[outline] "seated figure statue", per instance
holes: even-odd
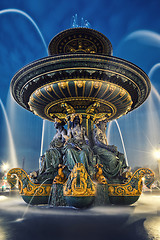
[[[63,150],[64,155],[63,160],[64,160],[63,164],[64,164],[68,167],[69,171],[72,171],[73,168],[76,163],[82,163],[86,169],[88,173],[91,173],[92,171],[92,163],[93,153],[89,145],[89,141],[87,135],[86,137],[85,128],[82,127],[82,119],[80,114],[77,114],[72,116],[71,123],[72,125],[68,131],[68,136],[69,138],[64,147]]]
[[[95,155],[97,155],[99,163],[103,165],[103,174],[107,179],[109,181],[113,181],[121,178],[121,176],[125,168],[127,168],[127,165],[123,154],[117,151],[117,147],[113,145],[108,145],[106,134],[107,120],[105,119],[100,119],[95,122],[95,124],[96,126],[93,131],[94,145],[93,150]]]
[[[64,127],[64,126],[66,122],[57,118],[55,118],[54,126],[57,131],[52,140],[50,144],[50,148],[45,153],[46,167],[47,171],[48,171],[53,168],[58,168],[58,165],[62,163],[62,151],[61,151],[65,143],[68,138],[67,134],[67,130]]]
[[[46,151],[44,155],[40,157],[41,161],[40,162],[40,169],[30,174],[31,178],[34,179],[35,182],[40,183],[47,178],[53,180],[55,176],[57,173],[59,164],[63,163],[62,162],[62,151],[61,151],[66,141],[67,138],[68,140],[66,128],[65,130],[65,127],[64,129],[65,121],[55,118],[54,126],[56,130],[56,133],[51,142],[49,150]]]

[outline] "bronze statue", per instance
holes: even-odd
[[[118,152],[117,147],[113,145],[108,145],[106,134],[107,121],[106,118],[103,118],[96,121],[95,124],[96,125],[93,132],[94,144],[93,151],[95,155],[97,155],[99,163],[103,165],[103,175],[109,180],[114,180],[116,181],[122,174],[125,168],[127,168],[127,165],[124,156],[124,154]]]
[[[62,159],[63,155],[62,153],[62,149],[65,143],[68,138],[66,128],[65,130],[64,126],[66,122],[57,118],[55,118],[54,126],[56,130],[56,133],[51,141],[49,151],[48,149],[42,157],[41,155],[41,165],[39,170],[37,171],[32,172],[30,175],[33,180],[34,178],[34,182],[41,183],[39,182],[43,182],[43,179],[50,178],[48,179],[53,180],[58,170],[58,167],[61,163],[62,165]]]
[[[91,169],[93,168],[92,164],[93,152],[90,147],[89,144],[89,140],[85,132],[85,128],[83,127],[82,126],[82,122],[81,115],[76,114],[78,115],[72,116],[74,120],[70,119],[74,122],[71,122],[71,127],[68,131],[68,134],[69,138],[65,145],[63,149],[64,156],[63,158],[64,162],[63,162],[68,168],[71,171],[76,163],[82,163],[86,169],[89,174]]]

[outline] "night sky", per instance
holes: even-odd
[[[23,159],[25,159],[24,169],[27,171],[38,169],[38,159],[40,154],[42,127],[42,119],[34,115],[21,107],[14,101],[10,95],[10,82],[13,76],[20,68],[29,63],[40,58],[47,56],[46,42],[47,47],[51,39],[61,31],[72,27],[73,17],[77,13],[79,24],[81,23],[81,18],[87,20],[92,28],[101,32],[109,38],[113,47],[113,55],[130,61],[134,63],[144,70],[149,76],[154,87],[149,98],[141,107],[118,120],[122,133],[126,149],[129,164],[131,167],[140,166],[151,166],[157,164],[152,153],[154,149],[160,147],[160,139],[159,135],[160,123],[160,102],[158,92],[160,92],[159,76],[160,72],[160,0],[154,0],[97,0],[29,0],[25,1],[17,0],[0,0],[0,7],[0,98],[3,103],[7,113],[12,133],[19,168],[22,167]],[[4,114],[0,106],[0,163],[5,162],[12,163],[12,157],[10,151],[10,143]],[[119,151],[123,152],[121,140],[115,122],[112,122],[109,143],[118,146]],[[53,124],[46,122],[43,152],[47,149],[50,142],[54,134]],[[3,9],[15,9],[20,10],[24,14],[16,13],[3,13]],[[32,22],[29,17],[36,23],[45,41],[45,43]]]

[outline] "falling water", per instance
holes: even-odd
[[[107,130],[107,139],[109,145],[110,139],[110,134],[111,130],[112,122],[109,122]]]
[[[10,9],[6,9],[0,10],[0,14],[3,15],[1,14],[14,13],[20,14],[28,19],[34,26],[39,34],[41,38],[47,53],[48,55],[48,49],[46,43],[42,34],[39,28],[33,19],[25,12],[21,10],[12,8],[8,8]],[[41,146],[40,154],[42,155],[43,146],[44,140],[44,129],[45,123],[44,125],[44,121],[43,119],[42,131]]]
[[[148,75],[151,80],[152,77],[154,72],[159,68],[160,70],[160,63],[158,63],[154,65],[149,72]],[[159,101],[160,103],[160,95],[157,90],[152,83],[152,89],[155,95]]]
[[[159,101],[160,103],[160,95],[156,88],[155,88],[153,84],[152,83],[152,88],[153,92]]]
[[[158,70],[156,69],[160,68],[160,63],[158,63],[154,65],[151,69],[148,74],[149,78],[151,78],[155,70]]]
[[[146,30],[137,30],[139,31],[135,31],[129,34],[123,41],[127,41],[130,40],[137,38],[141,41],[143,41],[143,43],[153,46],[159,47],[160,45],[160,35],[157,33],[152,31]]]
[[[155,149],[159,143],[159,133],[158,129],[160,128],[159,119],[159,114],[157,110],[157,106],[156,105],[160,103],[160,95],[159,93],[153,84],[152,85],[151,94],[148,101],[148,133],[148,137],[150,141],[154,147]],[[148,74],[149,78],[152,79],[154,78],[154,72],[159,69],[160,69],[160,63],[157,63],[151,68]],[[156,99],[159,101],[156,104]],[[157,98],[155,99],[154,96]]]
[[[40,156],[42,156],[43,152],[44,139],[45,125],[45,120],[43,120],[42,131],[42,136],[41,140],[42,138],[41,143]],[[40,168],[40,163],[39,166]]]
[[[120,128],[120,127],[117,120],[114,120],[117,126],[120,136],[123,148],[124,154],[126,161],[127,167],[128,165],[128,161],[126,152],[124,143],[122,135]]]
[[[51,179],[49,178],[47,179],[45,179],[36,190],[34,194],[31,199],[27,205],[27,206],[22,216],[22,218],[18,219],[17,220],[17,221],[21,221],[25,218],[24,217],[26,214],[33,199],[40,188],[43,184],[49,180]]]
[[[12,167],[16,167],[18,166],[17,161],[17,159],[14,145],[13,140],[12,134],[11,130],[10,125],[6,111],[1,99],[0,100],[0,104],[2,108],[6,123],[8,132],[9,139],[10,149],[10,156]]]
[[[13,13],[17,13],[22,15],[28,19],[34,26],[38,32],[42,40],[44,45],[47,52],[48,54],[48,51],[47,46],[42,34],[37,25],[31,17],[25,12],[21,10],[12,8],[10,9],[6,9],[0,10],[0,14]]]

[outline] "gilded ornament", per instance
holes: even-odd
[[[14,185],[12,179],[12,176],[16,176],[15,177],[18,178],[19,184],[19,191],[21,195],[30,196],[49,196],[51,188],[51,185],[47,184],[34,184],[30,179],[28,175],[23,169],[17,168],[12,168],[7,174],[7,180],[8,182],[11,186],[13,189]]]
[[[100,82],[96,82],[95,80],[94,85],[95,90],[96,89],[100,86]]]
[[[58,175],[54,178],[53,183],[54,184],[64,184],[66,180],[66,178],[63,172],[63,170],[65,167],[65,165],[59,164],[58,169]]]
[[[100,107],[100,103],[99,102],[95,102],[95,103],[91,105],[86,109],[86,113],[89,114],[93,114],[95,110],[99,107]]]
[[[76,82],[78,87],[80,88],[83,87],[84,82],[82,81],[78,81]]]
[[[65,89],[67,87],[67,83],[65,82],[60,82],[59,84],[61,88]]]
[[[101,164],[96,164],[95,167],[97,170],[96,175],[95,173],[95,178],[99,183],[103,184],[107,184],[107,180],[106,179],[103,175],[103,170],[102,169],[103,165]]]
[[[74,108],[70,105],[66,103],[62,103],[61,106],[61,107],[65,108],[68,114],[71,114],[75,112]]]
[[[64,196],[70,196],[74,197],[85,196],[95,196],[96,192],[96,190],[95,186],[82,163],[76,163],[70,175],[64,185],[63,190]]]
[[[52,87],[49,85],[50,86],[46,86],[46,90],[50,92],[52,92]]]
[[[144,175],[148,176],[148,186],[149,186],[153,183],[154,179],[154,175],[153,171],[147,168],[139,168],[133,175],[131,174],[133,173],[129,174],[128,180],[126,183],[122,184],[108,184],[108,192],[109,196],[140,196],[140,195],[142,191],[142,177],[146,176]]]
[[[56,113],[55,116],[60,119],[66,119],[66,114],[60,113]]]

